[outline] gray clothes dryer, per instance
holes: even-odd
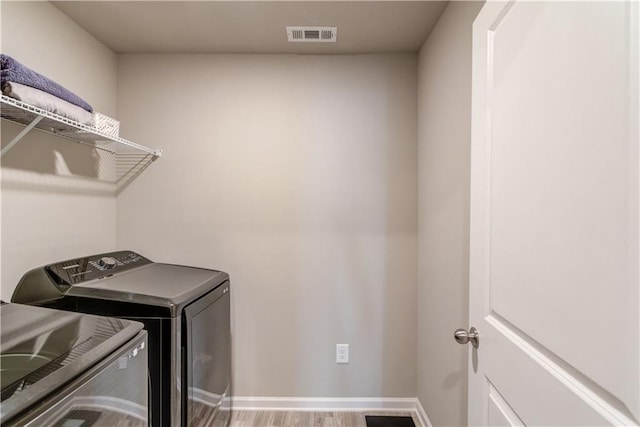
[[[152,426],[158,427],[227,425],[230,417],[223,405],[230,393],[230,363],[231,355],[229,274],[220,271],[154,262],[132,251],[122,251],[78,258],[52,264],[31,270],[23,276],[12,297],[14,302],[135,320],[143,323],[149,335],[150,417]]]

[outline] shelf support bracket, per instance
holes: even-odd
[[[17,135],[0,151],[0,158],[2,157],[10,150],[30,131],[43,119],[43,116],[38,116]]]

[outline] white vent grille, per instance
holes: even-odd
[[[311,27],[291,26],[287,26],[286,29],[288,40],[290,42],[336,42],[337,36],[337,27]]]

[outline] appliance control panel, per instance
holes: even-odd
[[[108,276],[152,263],[153,262],[136,253],[131,251],[117,251],[119,252],[106,253],[64,261],[46,266],[45,269],[54,282],[59,285],[73,285]]]

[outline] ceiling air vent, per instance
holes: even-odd
[[[291,26],[287,26],[286,29],[288,40],[290,42],[336,42],[337,32],[337,27],[311,27]]]

